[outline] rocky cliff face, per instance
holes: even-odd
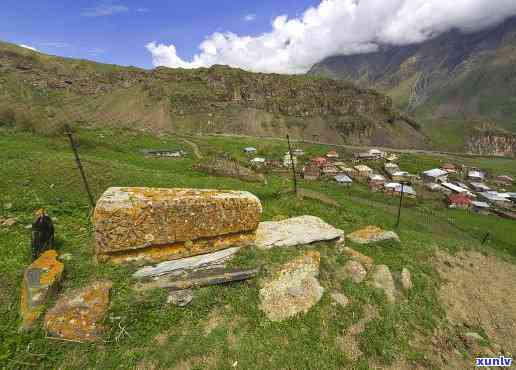
[[[467,139],[467,151],[470,153],[497,156],[516,157],[516,135],[498,130],[480,129],[476,129],[474,134]]]
[[[225,133],[264,136],[284,136],[287,132],[296,138],[337,143],[375,144],[410,147],[423,145],[424,137],[417,130],[417,124],[394,108],[390,98],[373,90],[357,87],[351,83],[312,76],[293,76],[251,73],[223,66],[192,70],[159,68],[149,71],[131,67],[122,67],[48,56],[0,42],[0,89],[3,99],[0,103],[0,124],[17,124],[36,131],[55,126],[59,127],[60,122],[77,122],[88,126],[113,125],[182,133]]]

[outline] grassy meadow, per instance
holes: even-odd
[[[405,267],[412,271],[414,287],[406,299],[389,306],[380,292],[366,285],[339,279],[336,272],[348,259],[332,245],[323,243],[296,248],[261,251],[251,248],[242,250],[230,264],[234,266],[261,266],[260,278],[241,283],[198,289],[192,302],[184,308],[166,304],[166,292],[159,290],[138,294],[131,289],[133,268],[96,264],[89,207],[66,136],[44,137],[8,129],[0,129],[0,217],[17,217],[17,225],[0,229],[0,368],[83,369],[92,368],[115,369],[333,369],[344,368],[367,369],[375,364],[388,366],[401,359],[426,367],[434,366],[424,353],[410,345],[414,333],[429,335],[437,328],[448,329],[451,343],[459,340],[447,321],[437,296],[440,280],[430,261],[437,248],[453,253],[463,249],[476,249],[515,262],[516,256],[516,225],[514,221],[446,209],[442,199],[421,190],[418,200],[406,200],[398,233],[402,243],[385,242],[375,246],[348,245],[374,258],[376,264],[387,264],[395,275]],[[393,230],[396,219],[398,199],[370,192],[363,183],[345,189],[331,182],[301,182],[301,186],[325,194],[342,205],[338,209],[310,199],[301,200],[283,191],[292,187],[290,179],[276,175],[267,175],[268,185],[247,183],[228,178],[212,177],[191,169],[199,160],[192,155],[192,148],[179,137],[171,136],[156,137],[139,131],[117,130],[78,130],[76,139],[91,188],[97,198],[110,186],[187,187],[247,190],[260,197],[264,209],[263,220],[309,214],[317,216],[348,233],[370,224]],[[37,208],[45,208],[54,219],[58,253],[71,253],[73,258],[67,262],[58,295],[102,278],[114,281],[109,312],[105,320],[106,332],[104,341],[96,344],[83,344],[47,339],[40,325],[31,332],[19,333],[19,293],[23,271],[30,261],[30,226]],[[353,302],[345,308],[333,304],[328,293],[307,314],[279,323],[270,322],[258,308],[259,280],[284,262],[313,247],[321,252],[321,283],[327,291],[341,291]],[[226,153],[244,162],[243,146],[256,145],[260,155],[280,159],[287,149],[283,141],[214,137],[191,137],[205,158]],[[417,173],[446,161],[457,161],[482,167],[494,174],[506,173],[516,175],[516,160],[476,157],[440,157],[402,155],[399,163],[402,169]],[[354,362],[342,351],[340,339],[347,328],[360,320],[368,303],[376,306],[380,315],[368,323],[358,339],[363,356]],[[144,158],[140,150],[181,148],[189,152],[188,158],[173,160]],[[325,146],[297,144],[310,155],[325,154]],[[493,237],[486,245],[481,245],[480,236],[489,231]],[[455,227],[448,222],[449,216],[455,220]]]

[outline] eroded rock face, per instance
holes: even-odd
[[[363,254],[351,248],[347,247],[346,247],[342,249],[342,252],[347,255],[353,260],[358,262],[364,266],[368,271],[371,270],[374,264],[374,260],[370,257]]]
[[[46,313],[44,320],[44,329],[52,336],[70,340],[87,341],[95,341],[101,338],[104,329],[100,322],[103,318],[109,306],[109,292],[112,286],[112,281],[103,281],[94,283],[90,286],[71,293],[65,296],[61,297],[53,308]]]
[[[22,285],[20,309],[22,317],[22,329],[26,330],[30,329],[43,312],[44,306],[47,301],[59,282],[61,278],[64,267],[62,263],[57,260],[58,253],[54,250],[47,250],[25,270]]]
[[[354,260],[352,260],[347,262],[339,272],[340,272],[339,276],[345,279],[349,278],[355,283],[361,283],[366,277],[367,271],[361,263]]]
[[[256,235],[256,245],[261,249],[270,249],[274,247],[287,247],[308,244],[319,241],[324,241],[337,240],[344,235],[343,231],[335,228],[317,217],[311,216],[300,216],[276,222],[270,221],[260,223]]]
[[[95,230],[96,250],[98,259],[102,261],[109,260],[120,263],[127,262],[157,262],[182,258],[212,252],[234,246],[248,246],[254,239],[254,233],[260,220],[262,208],[259,199],[249,192],[188,189],[128,188],[110,188],[102,196],[96,206],[93,218]]]
[[[391,231],[386,231],[378,227],[374,226],[368,226],[368,227],[356,231],[352,233],[347,235],[347,238],[353,242],[359,244],[368,244],[388,240],[392,240],[399,241],[399,237],[395,232]]]
[[[259,292],[260,300],[260,309],[263,310],[268,318],[273,321],[281,321],[289,318],[301,313],[305,313],[321,299],[324,291],[317,279],[319,273],[320,255],[318,251],[308,251],[303,255],[283,265],[275,275],[262,283],[262,287]]]

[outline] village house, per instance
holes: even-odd
[[[266,162],[266,159],[261,157],[257,157],[250,160],[251,165],[258,167],[264,166]]]
[[[449,163],[445,163],[447,164],[443,164],[441,167],[442,170],[447,172],[449,174],[453,174],[458,172],[457,170],[457,166],[453,164]]]
[[[285,153],[283,160],[283,166],[286,167],[291,167],[292,165],[296,166],[297,164],[297,157],[293,156],[292,157],[288,151],[287,153]]]
[[[253,147],[247,147],[243,149],[244,153],[249,154],[253,154],[257,153],[257,149]]]
[[[338,172],[338,168],[331,164],[327,164],[323,167],[322,171],[325,176],[331,177],[335,176]]]
[[[513,184],[514,180],[512,177],[505,175],[499,175],[501,176],[497,176],[495,180],[495,183],[501,185],[505,185],[509,186]]]
[[[444,182],[440,184],[447,189],[454,193],[468,195],[466,196],[472,197],[476,197],[470,190],[464,187],[461,187],[455,184],[448,182]]]
[[[302,156],[306,153],[301,149],[297,149],[299,148],[293,150],[293,155],[298,156]]]
[[[332,160],[338,159],[339,158],[339,154],[334,150],[329,151],[326,155],[326,158]]]
[[[479,182],[471,182],[470,184],[473,189],[474,190],[478,192],[483,192],[490,191],[491,189],[491,188],[483,183]]]
[[[339,174],[334,177],[335,181],[340,185],[347,186],[351,186],[351,185],[353,181],[349,176],[343,174]]]
[[[423,181],[428,182],[440,183],[441,182],[446,182],[448,178],[448,172],[445,171],[441,169],[435,168],[436,169],[429,170],[422,173],[422,175]]]
[[[373,173],[373,170],[369,167],[365,165],[356,165],[358,166],[354,166],[354,168],[356,172],[356,176],[365,178],[369,176],[369,175]]]
[[[400,169],[398,165],[394,163],[385,163],[384,165],[384,169],[389,176],[392,176],[393,173],[400,171]]]
[[[480,182],[484,181],[485,177],[485,173],[482,172],[477,170],[472,170],[468,172],[467,176],[470,181]]]
[[[366,152],[356,153],[354,155],[355,159],[360,160],[377,160],[385,157],[386,153],[380,150],[376,149],[370,149],[370,150]]]
[[[470,198],[465,195],[461,194],[453,194],[449,196],[448,196],[447,200],[449,207],[450,208],[454,208],[467,209],[471,206],[472,202]]]
[[[272,159],[274,160],[267,160],[266,162],[266,166],[271,169],[278,169],[282,167],[282,162],[276,159]]]
[[[393,182],[411,182],[412,178],[410,174],[408,172],[404,171],[397,171],[393,173],[392,173],[390,177]]]
[[[326,158],[322,157],[318,157],[311,159],[311,161],[312,164],[321,168],[328,163],[328,160]]]
[[[403,196],[406,196],[410,198],[414,198],[418,195],[417,194],[413,187],[412,187],[408,185],[403,185],[399,183],[393,182],[391,183],[387,183],[384,185],[385,193],[389,195],[393,195],[400,196],[403,191]]]
[[[495,191],[489,191],[485,192],[479,193],[479,196],[490,203],[500,207],[506,207],[510,206],[511,202],[509,198]]]
[[[470,210],[475,213],[482,214],[489,214],[490,206],[487,202],[476,201],[472,201],[471,207]]]
[[[382,189],[386,181],[385,177],[379,174],[370,174],[368,177],[368,183],[369,187],[373,190],[378,190]]]
[[[339,171],[343,171],[343,169],[348,167],[346,163],[339,161],[338,162],[334,162],[333,164]]]
[[[319,167],[311,165],[309,165],[304,167],[303,174],[304,179],[313,181],[319,179],[321,175],[321,171]]]

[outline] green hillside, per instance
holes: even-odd
[[[464,339],[465,333],[474,331],[487,338],[488,326],[467,327],[449,320],[440,289],[450,282],[437,273],[437,267],[453,272],[469,268],[469,258],[449,257],[448,264],[435,262],[435,254],[481,251],[471,265],[485,266],[475,273],[485,286],[473,286],[483,292],[478,304],[500,304],[500,311],[514,306],[491,298],[492,284],[506,284],[512,289],[510,268],[516,260],[514,221],[455,210],[447,210],[441,200],[421,189],[421,199],[405,201],[399,230],[401,243],[388,242],[375,246],[348,245],[373,258],[376,264],[386,264],[397,275],[405,266],[412,271],[414,288],[395,305],[387,304],[381,292],[365,284],[355,284],[339,277],[338,272],[349,259],[333,246],[325,243],[303,247],[262,251],[252,248],[243,250],[231,264],[235,266],[262,266],[261,279],[276,267],[305,250],[318,249],[322,256],[320,281],[328,292],[307,314],[279,323],[270,322],[258,308],[258,280],[195,290],[194,302],[183,308],[167,305],[164,290],[141,295],[131,289],[133,267],[116,267],[94,263],[94,245],[87,201],[65,136],[44,137],[0,127],[0,218],[16,218],[16,225],[0,228],[0,362],[7,369],[43,368],[170,369],[286,368],[294,369],[380,368],[401,369],[416,365],[420,368],[468,368],[477,354],[487,354],[495,348],[509,352],[511,342],[493,336],[476,347]],[[248,190],[260,197],[264,208],[263,219],[267,220],[307,214],[318,216],[347,233],[370,224],[392,229],[396,220],[398,199],[370,192],[364,183],[343,188],[331,182],[301,182],[302,187],[335,199],[342,206],[338,209],[310,199],[301,200],[284,191],[292,187],[290,179],[269,173],[267,185],[209,176],[191,169],[198,163],[224,153],[246,164],[241,148],[253,144],[267,158],[281,158],[286,149],[286,142],[278,140],[197,136],[187,138],[201,149],[204,159],[194,159],[190,146],[180,137],[165,134],[160,137],[134,130],[118,129],[79,129],[76,136],[88,179],[96,198],[110,186],[191,187]],[[98,279],[109,279],[114,281],[104,341],[96,344],[84,344],[47,339],[41,327],[30,333],[19,333],[19,293],[23,270],[29,263],[30,230],[26,226],[32,223],[34,210],[45,207],[55,221],[58,252],[71,254],[71,260],[65,262],[65,272],[59,295]],[[401,155],[400,165],[413,173],[450,161],[484,168],[494,175],[504,173],[516,175],[515,161],[505,159],[411,155]],[[190,153],[184,160],[146,159],[140,151],[148,148],[159,149],[182,148]],[[337,306],[330,297],[331,290],[345,293],[352,302],[346,307]],[[309,156],[325,154],[329,147],[299,144]],[[453,297],[473,284],[458,275],[451,280],[466,287],[446,296]],[[355,359],[348,352],[354,344],[363,355]],[[481,240],[487,231],[491,233],[491,241],[481,246]],[[352,153],[342,150],[343,161],[350,161]],[[359,333],[354,337],[345,336],[352,326]],[[498,265],[485,264],[483,258],[494,258]],[[488,322],[502,323],[501,318],[489,316]],[[494,280],[490,273],[508,274]]]
[[[214,132],[284,137],[287,132],[293,137],[335,143],[379,144],[397,147],[423,146],[425,140],[416,123],[393,108],[391,99],[372,90],[358,88],[349,83],[316,77],[251,73],[222,66],[193,70],[158,68],[151,71],[50,56],[0,42],[0,124],[13,125],[39,133],[58,133],[65,122],[100,128],[105,126],[141,129],[156,133],[168,132],[185,133]]]

